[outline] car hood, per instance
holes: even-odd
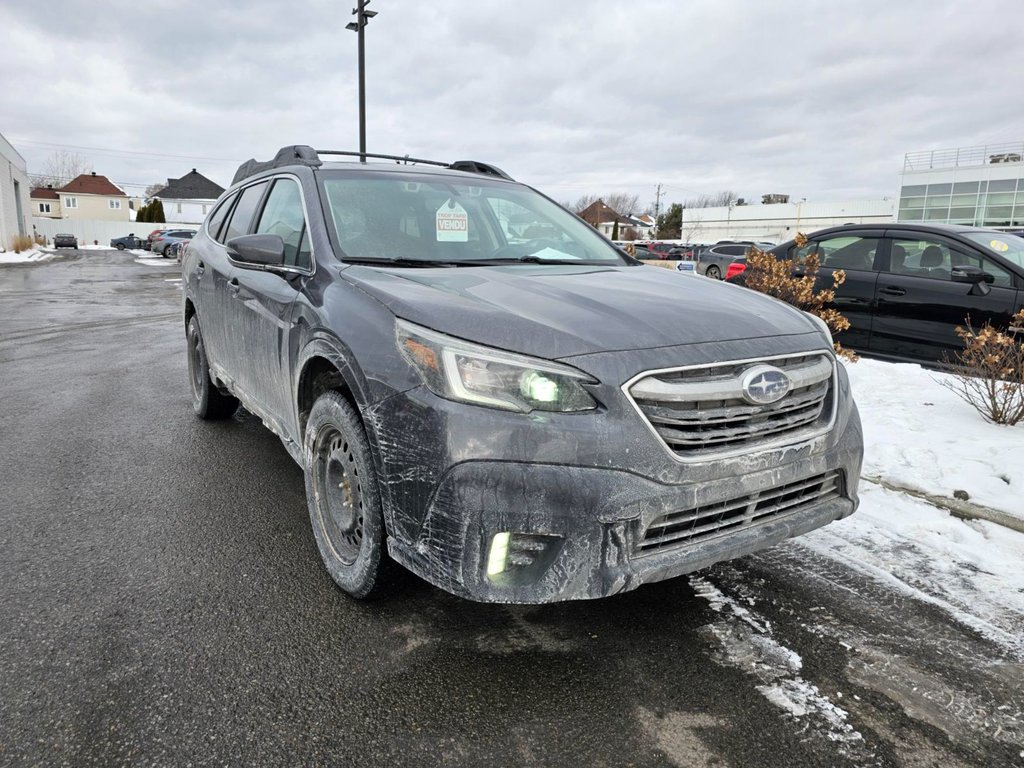
[[[507,266],[448,268],[386,268],[353,266],[342,271],[348,280],[387,306],[396,316],[443,333],[498,348],[551,359],[618,350],[642,349],[712,341],[725,341],[817,332],[816,326],[803,313],[782,302],[740,287],[656,267],[600,266],[513,265]]]

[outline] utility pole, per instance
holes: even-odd
[[[366,10],[369,0],[357,0],[357,7],[351,12],[357,17],[357,21],[347,24],[346,29],[357,32],[358,38],[358,69],[359,103],[360,162],[366,162],[366,132],[365,109],[365,69],[364,30],[369,19],[377,15],[377,12]]]
[[[656,188],[656,193],[655,212],[654,216],[655,222],[654,230],[655,236],[657,236],[658,230],[658,221],[660,210],[660,201],[662,186],[660,182]]]

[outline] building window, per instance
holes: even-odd
[[[51,203],[44,203],[40,202],[42,203],[38,203],[40,213],[51,213]]]
[[[67,197],[63,199],[63,204],[65,208],[74,209],[78,208],[77,199],[76,197]]]
[[[202,207],[202,214],[205,216],[207,214],[208,206],[205,204],[203,204]]]
[[[113,210],[117,210],[121,209],[121,201],[114,199],[109,199],[108,204],[109,208]]]
[[[178,214],[182,214],[182,205],[180,202],[176,204],[176,210]]]

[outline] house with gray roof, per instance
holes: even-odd
[[[191,172],[178,179],[168,179],[167,185],[152,196],[161,200],[167,223],[193,224],[201,224],[217,199],[222,195],[225,189],[199,173],[194,167]]]

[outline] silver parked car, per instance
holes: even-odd
[[[746,255],[752,245],[765,250],[775,247],[774,243],[747,241],[722,241],[700,251],[697,260],[697,272],[713,279],[720,280],[725,276],[729,265],[738,259]]]

